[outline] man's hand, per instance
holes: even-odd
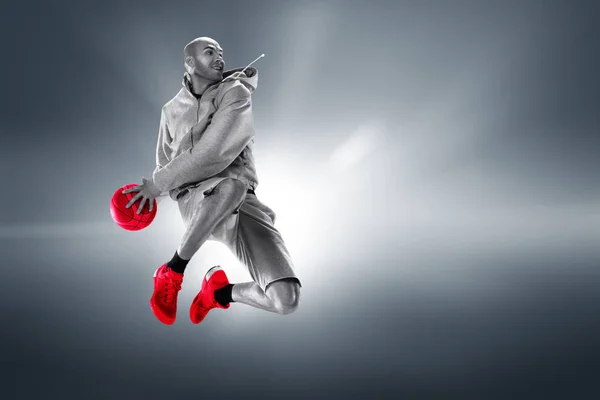
[[[161,191],[155,186],[154,182],[143,177],[141,185],[127,189],[121,192],[124,194],[134,192],[140,192],[134,196],[126,206],[128,208],[141,198],[142,200],[138,208],[136,213],[139,214],[143,208],[147,200],[149,201],[149,211],[152,211],[154,203],[154,199],[160,195]]]

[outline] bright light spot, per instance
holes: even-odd
[[[275,226],[281,233],[288,249],[295,260],[307,251],[310,251],[309,246],[311,242],[311,232],[314,232],[318,220],[317,195],[314,185],[311,185],[306,177],[298,179],[299,175],[290,170],[290,165],[282,162],[279,166],[268,166],[262,169],[261,180],[257,194],[259,200],[275,211],[276,217]]]
[[[347,170],[357,164],[376,148],[382,129],[379,123],[374,122],[369,124],[359,127],[347,140],[334,150],[330,158],[330,162],[335,169],[339,171]]]

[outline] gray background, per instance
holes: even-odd
[[[14,399],[260,398],[592,398],[599,395],[600,351],[600,266],[599,103],[598,10],[591,2],[345,1],[162,1],[47,2],[37,1],[2,2],[0,17],[1,64],[0,131],[2,189],[0,208],[2,397]],[[246,271],[220,246],[208,243],[190,263],[179,302],[180,315],[174,326],[162,326],[149,311],[153,271],[172,256],[184,231],[175,203],[161,198],[155,223],[141,232],[119,230],[108,214],[109,199],[118,187],[151,175],[161,106],[180,89],[183,47],[190,39],[205,35],[215,38],[225,50],[226,68],[244,66],[259,56],[259,87],[253,97],[257,130],[256,155],[260,179],[258,197],[275,210],[304,286],[301,307],[295,314],[283,317],[234,304],[229,311],[216,310],[199,327],[188,322],[187,309],[207,268],[219,261],[235,282],[249,278]]]

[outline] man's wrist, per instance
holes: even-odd
[[[153,178],[150,178],[148,181],[149,188],[153,195],[156,197],[160,196],[163,192],[163,190],[155,183]]]

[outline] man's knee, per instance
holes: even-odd
[[[211,194],[214,194],[235,200],[236,202],[243,201],[246,195],[246,185],[241,181],[237,179],[232,178],[228,178],[220,182],[213,190]]]
[[[266,290],[266,294],[271,300],[277,313],[282,314],[289,314],[294,312],[298,308],[300,297],[300,285],[296,279],[283,279],[274,282],[269,285]]]

